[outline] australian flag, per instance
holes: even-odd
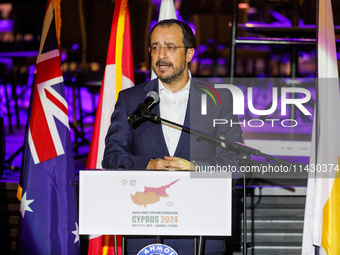
[[[76,187],[69,185],[75,176],[73,154],[70,135],[67,105],[61,68],[60,47],[60,28],[61,24],[60,13],[60,0],[48,0],[42,33],[39,54],[37,58],[35,82],[32,91],[28,121],[26,129],[25,143],[18,196],[21,200],[20,211],[20,220],[17,245],[18,253],[25,254],[79,254],[80,248],[77,213]]]

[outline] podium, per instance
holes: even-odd
[[[110,235],[118,235],[197,236],[231,236],[231,221],[232,181],[231,174],[227,173],[218,179],[208,175],[194,175],[188,171],[159,171],[151,170],[147,171],[117,170],[85,170],[80,172],[79,179],[79,234]]]

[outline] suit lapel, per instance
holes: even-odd
[[[190,101],[197,96],[196,90],[195,88],[196,82],[195,78],[192,78],[191,81],[189,93],[189,96],[184,124],[183,125],[187,127],[191,128],[190,123]],[[187,133],[182,131],[179,142],[176,149],[175,154],[176,155],[181,155],[182,150],[187,146],[189,146],[190,149],[190,134]]]
[[[188,144],[190,135],[187,133],[182,131],[181,134],[176,150],[174,155],[177,156],[181,155],[181,152],[185,146],[191,146],[189,145]],[[189,93],[189,98],[186,113],[185,120],[183,125],[187,127],[190,127],[190,95]]]
[[[163,155],[169,155],[169,154],[165,141],[162,129],[162,125],[160,124],[153,124],[150,129],[149,132],[151,132],[154,137],[155,141]],[[158,79],[153,79],[155,80],[150,81],[150,83],[145,86],[144,90],[147,92],[151,91],[155,91],[158,95],[159,91],[158,86]],[[156,116],[160,116],[160,112],[159,103],[158,103],[151,109],[151,113],[158,115]]]

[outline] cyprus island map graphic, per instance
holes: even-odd
[[[181,179],[177,179],[177,180],[172,182],[169,184],[159,187],[144,187],[144,191],[143,192],[137,191],[133,196],[131,193],[131,198],[134,204],[138,205],[142,205],[146,208],[147,204],[153,204],[157,202],[159,202],[161,197],[165,197],[163,198],[169,197],[167,193],[165,191]]]

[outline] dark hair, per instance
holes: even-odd
[[[195,43],[194,40],[194,35],[192,30],[188,24],[184,22],[174,19],[166,19],[168,20],[163,20],[159,21],[156,25],[153,26],[149,35],[149,46],[151,42],[151,35],[154,29],[159,26],[164,27],[164,26],[169,27],[170,27],[175,24],[179,25],[181,27],[183,36],[183,43],[186,48],[194,48]]]

